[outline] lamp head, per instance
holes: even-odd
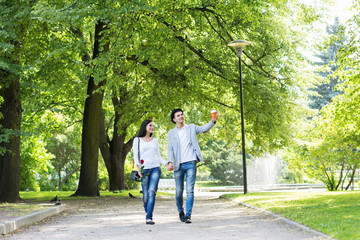
[[[244,47],[251,44],[252,43],[245,40],[235,40],[228,43],[228,46],[235,47],[237,52],[237,56],[240,57],[241,57],[242,51]]]

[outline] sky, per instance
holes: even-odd
[[[333,4],[322,5],[323,1],[311,0],[304,0],[305,3],[315,6],[319,9],[323,9],[323,11],[327,16],[320,22],[313,26],[315,31],[313,32],[316,34],[310,34],[305,37],[309,43],[312,43],[310,48],[304,50],[304,55],[309,59],[313,61],[317,61],[319,60],[313,55],[317,52],[314,48],[318,42],[324,42],[324,37],[326,37],[326,26],[334,24],[335,17],[339,17],[340,23],[345,23],[353,15],[349,9],[351,7],[353,0],[333,0]]]
[[[338,16],[340,20],[341,23],[343,23],[348,20],[351,16],[352,15],[349,9],[352,4],[352,1],[354,0],[336,0],[334,5],[331,9],[331,14],[334,16]]]

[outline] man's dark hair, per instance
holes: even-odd
[[[175,109],[173,109],[171,113],[171,120],[174,124],[175,122],[173,120],[174,116],[175,118],[175,113],[180,112],[184,113],[183,112],[183,110],[179,108]]]

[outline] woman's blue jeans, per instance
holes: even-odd
[[[146,220],[152,220],[154,207],[155,205],[155,198],[161,173],[161,168],[159,167],[155,167],[157,168],[145,169],[144,172],[144,176],[142,180],[143,201],[144,209],[146,213]]]
[[[196,177],[197,170],[196,161],[190,161],[192,162],[187,162],[180,164],[179,170],[178,170],[174,172],[176,188],[176,203],[178,211],[179,212],[184,211],[183,204],[183,199],[184,181],[184,177],[186,177],[186,212],[185,216],[187,217],[191,217],[192,210],[194,201],[194,188]]]

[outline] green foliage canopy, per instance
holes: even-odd
[[[345,34],[349,35],[349,41],[340,48],[337,56],[334,56],[338,64],[334,69],[334,73],[327,76],[329,81],[335,78],[341,79],[341,83],[336,86],[335,90],[341,91],[342,93],[332,98],[330,103],[322,108],[320,116],[315,117],[304,132],[298,136],[304,141],[298,143],[294,150],[294,154],[288,159],[293,169],[298,169],[306,172],[308,175],[324,182],[329,190],[348,189],[360,164],[359,157],[360,150],[359,139],[359,99],[359,73],[357,67],[359,60],[357,52],[359,42],[357,34],[359,14],[357,14],[345,26],[340,26],[332,38],[332,44],[338,43],[341,39],[345,39]],[[328,67],[334,66],[334,63],[330,61]]]
[[[32,9],[21,56],[23,69],[22,86],[24,107],[23,122],[27,133],[45,132],[47,137],[52,137],[51,127],[62,129],[64,125],[72,125],[82,118],[82,111],[87,94],[86,85],[89,76],[93,76],[96,84],[106,79],[106,84],[97,91],[105,90],[104,107],[109,122],[115,111],[109,107],[114,96],[119,97],[121,117],[118,123],[120,131],[129,131],[128,140],[132,137],[140,121],[146,117],[155,116],[165,124],[170,121],[168,115],[172,108],[185,106],[188,110],[207,112],[211,109],[219,109],[222,115],[219,120],[224,127],[216,131],[218,135],[231,141],[240,141],[239,82],[237,60],[234,49],[228,48],[227,43],[235,39],[245,39],[254,43],[246,48],[243,57],[243,71],[245,100],[246,136],[250,152],[272,151],[288,143],[293,121],[296,115],[296,101],[306,79],[301,73],[303,68],[297,67],[306,64],[299,50],[303,43],[302,38],[309,24],[317,19],[317,12],[299,1],[274,0],[270,1],[187,1],[177,2],[166,0],[127,2],[129,1],[100,1],[90,0],[73,2],[64,0],[49,1],[39,0]],[[105,39],[110,39],[110,49],[94,58],[92,54],[94,39],[94,27],[99,20],[106,22],[110,27],[103,34],[100,49],[104,47]],[[200,113],[197,124],[208,121],[209,115]],[[53,119],[61,115],[63,122],[59,124]],[[38,124],[44,119],[49,121],[44,124]]]
[[[46,51],[47,61],[42,61],[42,76],[47,77],[46,81],[40,81],[59,91],[55,96],[63,96],[62,88],[68,91],[76,86],[84,88],[84,76],[93,73],[97,82],[106,75],[107,82],[106,89],[120,92],[138,87],[135,91],[126,91],[126,96],[120,94],[121,98],[132,96],[131,105],[120,105],[127,114],[122,117],[120,124],[125,123],[144,110],[153,113],[167,112],[176,105],[195,104],[200,102],[209,109],[223,107],[224,114],[234,116],[229,118],[237,127],[239,122],[239,87],[238,72],[234,50],[226,45],[235,38],[243,38],[253,42],[252,46],[245,49],[243,59],[245,110],[248,142],[252,142],[251,149],[264,151],[278,148],[288,142],[291,129],[291,122],[295,116],[294,103],[305,79],[297,66],[305,63],[298,49],[302,46],[301,38],[309,23],[317,19],[317,13],[310,7],[295,1],[284,3],[284,1],[237,2],[219,1],[186,1],[176,4],[172,1],[159,0],[155,1],[124,2],[108,1],[104,5],[99,1],[88,1],[76,2],[72,5],[66,1],[57,1],[50,4],[40,0],[34,10],[35,19],[49,32],[43,37],[48,44]],[[94,23],[100,16],[110,23],[111,46],[110,51],[93,60],[83,61],[91,50]],[[55,81],[61,76],[66,76],[67,87],[59,88]],[[238,131],[227,131],[234,139],[240,139]],[[68,95],[84,99],[77,94],[81,92],[78,88]]]

